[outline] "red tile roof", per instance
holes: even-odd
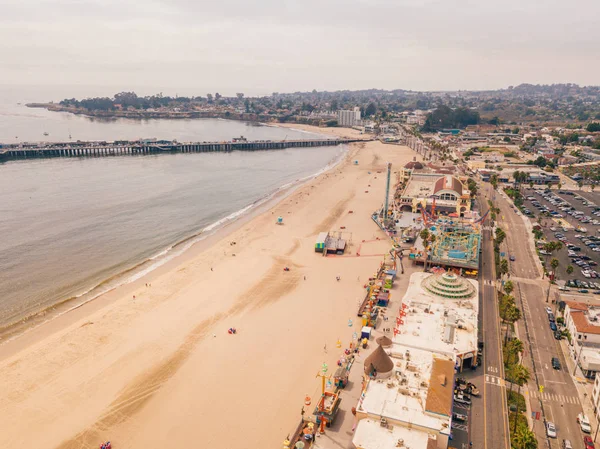
[[[595,334],[600,335],[600,326],[597,326],[590,323],[589,322],[583,311],[575,310],[571,313],[571,317],[576,328],[579,333]]]

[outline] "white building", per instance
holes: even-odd
[[[564,314],[565,324],[571,335],[570,352],[575,362],[580,368],[585,376],[589,378],[595,378],[598,371],[600,371],[600,307],[572,301],[565,301],[565,307]]]
[[[378,377],[369,379],[356,409],[356,415],[359,421],[353,443],[363,449],[374,449],[397,446],[382,446],[382,441],[389,440],[390,436],[376,432],[372,427],[373,421],[387,429],[393,428],[394,443],[401,439],[409,442],[413,437],[421,443],[417,446],[408,446],[416,448],[425,448],[432,444],[435,449],[447,449],[451,430],[452,409],[454,382],[454,358],[428,351],[398,346],[391,348],[391,357],[394,364],[393,376],[383,379]]]
[[[360,124],[361,118],[360,107],[356,107],[352,110],[338,110],[338,125],[341,126],[350,127],[355,126]]]
[[[476,363],[478,331],[478,282],[450,274],[431,274],[418,272],[411,275],[408,288],[402,301],[402,308],[394,330],[393,342],[406,347],[426,350],[450,357],[455,361],[458,370]]]
[[[430,449],[444,449],[448,447],[452,427],[455,372],[477,361],[477,344],[478,284],[474,281],[468,280],[449,273],[443,274],[414,273],[411,277],[396,323],[391,348],[385,351],[389,357],[381,353],[382,347],[378,348],[380,357],[377,369],[370,370],[366,367],[366,384],[356,409],[356,415],[359,420],[353,440],[355,447],[362,449],[381,449],[391,447]]]

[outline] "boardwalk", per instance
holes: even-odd
[[[291,140],[273,141],[269,140],[255,141],[196,142],[158,141],[144,141],[84,142],[80,141],[76,142],[21,144],[0,145],[0,160],[53,157],[99,157],[119,155],[157,154],[166,153],[212,152],[251,151],[307,147],[334,146],[357,141],[348,139],[322,139],[320,140]]]

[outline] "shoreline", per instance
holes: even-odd
[[[348,334],[348,318],[356,314],[356,302],[364,296],[360,276],[376,270],[389,244],[370,217],[385,193],[385,161],[392,162],[396,169],[416,156],[408,147],[387,146],[377,142],[353,143],[341,164],[305,183],[280,200],[227,226],[145,277],[114,290],[76,310],[0,347],[0,373],[4,381],[0,388],[0,417],[6,424],[0,441],[20,448],[48,447],[77,448],[109,439],[121,447],[186,447],[199,441],[217,449],[245,447],[260,443],[280,444],[281,438],[297,421],[297,411],[306,392],[313,396],[319,385],[308,381],[324,360],[334,367],[336,354],[323,353],[322,348],[334,348],[338,337]],[[344,228],[350,245],[346,255],[326,258],[314,254],[314,239],[318,232]],[[358,245],[368,245],[371,256],[356,257]],[[239,335],[227,336],[228,327],[236,327]],[[273,222],[281,214],[285,224],[277,227]],[[269,426],[256,426],[256,418]],[[237,426],[233,434],[229,429],[231,422]]]
[[[82,307],[91,302],[96,300],[118,288],[136,281],[145,277],[162,266],[182,256],[190,249],[217,234],[224,238],[228,235],[225,230],[240,220],[249,219],[267,210],[286,198],[303,185],[322,174],[328,172],[343,162],[349,153],[349,149],[345,148],[324,166],[313,173],[280,186],[240,209],[206,226],[183,239],[173,243],[156,254],[118,272],[90,287],[85,291],[74,296],[57,299],[55,303],[46,306],[26,316],[18,317],[11,322],[0,324],[0,347],[14,339],[18,338],[40,326]]]
[[[221,112],[217,111],[153,111],[139,110],[131,111],[116,110],[112,111],[88,110],[62,106],[57,103],[26,103],[25,107],[43,109],[53,112],[60,112],[108,121],[120,119],[142,120],[161,119],[166,120],[199,119],[216,119],[242,121],[258,123],[268,123],[275,126],[283,124],[283,122],[275,121],[271,115],[265,114],[245,113],[226,111]],[[307,126],[317,127],[321,119],[307,119]]]

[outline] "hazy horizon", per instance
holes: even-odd
[[[0,85],[30,88],[45,86],[67,95],[107,95],[130,89],[145,95],[161,91],[171,95],[204,95],[209,91],[231,96],[240,91],[250,95],[267,95],[273,92],[356,90],[374,88],[425,91],[493,90],[523,83],[540,84],[573,83],[584,85],[600,85],[600,58],[598,54],[600,1],[578,0],[571,9],[563,2],[548,0],[541,6],[537,3],[520,0],[508,0],[500,6],[471,0],[458,0],[452,4],[437,0],[426,0],[417,4],[403,0],[342,0],[293,2],[266,0],[251,3],[240,0],[223,0],[215,4],[182,0],[141,2],[134,0],[5,0],[0,18]],[[92,86],[97,91],[84,93],[83,88]]]

